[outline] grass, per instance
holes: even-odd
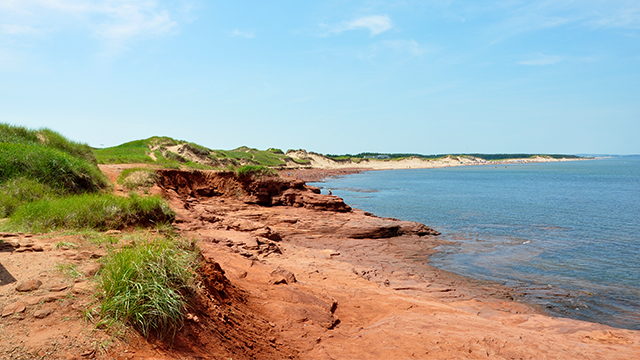
[[[0,218],[8,216],[14,212],[22,204],[38,200],[52,198],[58,195],[58,193],[46,185],[30,179],[24,178],[14,178],[0,185]]]
[[[104,323],[124,323],[132,326],[146,336],[152,333],[162,336],[174,333],[182,324],[188,301],[183,294],[193,292],[196,288],[196,270],[198,263],[198,256],[193,245],[170,236],[160,236],[148,235],[138,237],[132,247],[125,247],[118,251],[112,251],[104,258],[99,280],[100,288],[100,312]]]
[[[236,175],[240,178],[246,178],[250,177],[254,178],[258,177],[278,175],[276,171],[268,167],[260,165],[246,165],[236,169]]]
[[[77,266],[78,265],[67,263],[69,264],[63,264],[59,263],[55,266],[57,271],[61,272],[64,276],[72,279],[76,279],[81,278],[84,276],[79,270]]]
[[[120,197],[108,194],[83,194],[53,199],[41,200],[21,205],[11,216],[8,222],[2,225],[6,230],[32,232],[45,232],[63,229],[93,229],[97,230],[120,229],[132,226],[147,226],[162,223],[171,223],[175,216],[163,199],[159,197],[140,197],[133,195],[129,197]]]
[[[270,166],[274,167],[285,165],[285,159],[290,159],[279,149],[272,148],[263,151],[243,146],[233,150],[212,150],[203,146],[190,142],[163,137],[153,137],[148,139],[133,141],[113,147],[101,149],[93,149],[98,162],[104,164],[127,163],[141,163],[156,164],[168,168],[214,169],[214,166],[207,165],[207,161],[224,159],[227,161],[231,161],[236,165],[244,164]],[[175,145],[182,145],[184,150],[194,155],[197,159],[192,159],[184,153],[178,154],[166,148]],[[151,154],[157,159],[152,159]]]
[[[94,153],[98,163],[103,164],[128,163],[154,163],[153,159],[147,154],[150,153],[148,139],[146,140],[139,140],[130,142],[113,147],[101,149],[94,149]]]
[[[70,194],[93,193],[109,188],[110,184],[104,175],[97,167],[91,148],[84,144],[77,143],[66,139],[61,135],[49,129],[33,130],[21,127],[4,124],[0,124],[0,218],[9,216],[25,203],[53,198]]]
[[[54,247],[54,249],[59,249],[63,248],[70,249],[77,249],[78,247],[78,245],[76,243],[61,241],[57,243],[56,243]]]
[[[56,190],[71,193],[94,192],[108,187],[108,181],[96,166],[82,159],[67,154],[58,150],[41,146],[28,144],[0,143],[0,183],[4,183],[10,180],[18,178],[27,178],[38,182]]]
[[[118,176],[117,182],[122,185],[129,190],[148,189],[154,185],[155,185],[158,179],[158,175],[155,170],[151,169],[143,168],[132,168],[123,170],[119,177]]]
[[[65,153],[71,156],[79,158],[94,164],[96,164],[96,159],[91,148],[85,144],[72,141],[67,139],[60,134],[52,130],[44,128],[37,130],[28,129],[24,127],[16,126],[4,123],[0,123],[0,143],[5,143],[31,145],[48,147]]]

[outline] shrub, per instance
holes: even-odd
[[[147,226],[162,223],[169,223],[174,220],[175,215],[161,197],[140,197],[133,195],[127,198],[108,194],[84,194],[54,199],[41,200],[22,205],[12,214],[7,225],[9,229],[31,232],[43,232],[66,228],[79,229],[94,229],[99,230],[120,229],[130,226]]]
[[[195,271],[198,261],[197,253],[183,242],[167,237],[141,238],[136,240],[132,247],[124,248],[118,252],[113,251],[104,258],[99,280],[101,291],[100,297],[103,322],[119,322],[131,325],[147,337],[152,331],[162,336],[169,334],[181,326],[186,307],[186,298],[182,295],[195,289]]]

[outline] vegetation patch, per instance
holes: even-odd
[[[176,216],[161,197],[141,197],[133,195],[128,197],[123,197],[107,194],[84,194],[58,198],[35,201],[20,206],[3,226],[10,230],[30,232],[44,232],[62,229],[94,229],[99,230],[120,229],[132,226],[147,226],[164,223],[171,223]]]
[[[279,149],[273,148],[266,150],[259,150],[243,146],[233,150],[212,150],[206,147],[190,142],[164,137],[154,137],[147,139],[129,142],[115,147],[100,149],[94,149],[96,157],[99,163],[107,164],[124,163],[142,163],[157,164],[167,168],[178,168],[185,167],[193,169],[213,169],[215,164],[224,166],[230,164],[235,166],[244,164],[270,166],[281,166],[286,164],[285,160],[291,159]],[[182,147],[178,154],[167,149],[178,144]],[[191,153],[193,156],[186,155]]]
[[[0,217],[9,216],[23,204],[33,201],[41,200],[69,194],[94,193],[109,187],[109,182],[101,171],[97,168],[91,148],[86,145],[67,140],[59,134],[48,129],[34,130],[0,123]]]
[[[0,143],[23,144],[48,147],[65,153],[71,156],[79,158],[94,164],[96,164],[96,159],[91,148],[85,144],[72,141],[67,139],[60,134],[52,130],[46,128],[37,130],[33,130],[23,127],[0,123]]]
[[[58,195],[58,193],[48,186],[31,179],[21,177],[12,179],[0,184],[0,218],[6,217],[10,215],[20,206],[25,203],[43,199],[49,199]]]
[[[149,139],[145,140],[139,140],[126,143],[118,146],[100,149],[94,149],[95,156],[99,164],[135,163],[153,163],[154,161],[148,154],[150,153],[149,144]]]
[[[273,176],[278,175],[276,171],[268,167],[260,165],[246,165],[236,169],[236,175],[240,178],[257,178],[267,176]]]
[[[196,288],[196,270],[198,263],[198,257],[194,245],[169,236],[149,235],[139,235],[132,243],[132,247],[125,247],[118,251],[113,250],[104,258],[99,280],[100,288],[100,310],[104,323],[124,323],[132,326],[146,336],[152,333],[162,336],[173,333],[181,327],[186,310],[187,300],[183,294],[194,293]]]
[[[124,169],[118,178],[117,182],[129,190],[147,190],[157,183],[158,176],[155,170],[151,169],[141,168]]]
[[[108,187],[108,181],[98,168],[84,160],[72,156],[57,150],[36,145],[4,143],[0,143],[0,183],[17,178],[26,178],[34,180],[59,191],[73,193],[94,192]]]

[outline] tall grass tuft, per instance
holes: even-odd
[[[171,223],[174,219],[175,215],[161,197],[140,197],[133,195],[129,197],[120,197],[108,194],[84,194],[59,198],[40,200],[22,205],[12,214],[6,228],[30,232],[43,232],[61,229],[94,229],[98,230],[119,229],[129,226],[145,226],[163,223]]]
[[[195,289],[195,272],[198,262],[198,257],[192,246],[187,246],[182,242],[169,237],[140,237],[132,247],[126,247],[118,252],[112,252],[104,258],[100,275],[101,299],[101,313],[105,322],[114,321],[132,325],[146,337],[152,332],[162,337],[175,331],[181,326],[186,309],[186,300],[183,294],[191,292]]]

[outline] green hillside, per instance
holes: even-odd
[[[94,149],[94,153],[98,163],[105,164],[130,163],[139,163],[156,164],[164,167],[177,168],[184,167],[188,168],[217,169],[236,167],[246,165],[258,165],[274,167],[284,165],[289,161],[294,161],[280,150],[272,148],[265,150],[260,150],[244,146],[231,150],[215,150],[193,143],[181,140],[177,140],[167,137],[152,137],[147,139],[128,142],[114,147]]]

